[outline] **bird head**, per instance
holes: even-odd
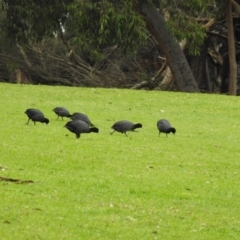
[[[47,125],[49,123],[49,119],[45,118],[44,121]]]

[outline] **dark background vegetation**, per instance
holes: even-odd
[[[128,41],[136,47],[132,52],[126,49],[114,39],[114,31],[105,43],[100,45],[96,54],[95,49],[87,48],[72,44],[77,36],[86,34],[85,39],[87,39],[88,30],[78,33],[78,27],[71,17],[61,10],[55,2],[47,3],[56,15],[50,17],[58,20],[59,26],[49,22],[48,32],[43,32],[41,25],[47,24],[48,18],[47,14],[39,23],[33,26],[39,35],[34,36],[30,35],[29,20],[18,13],[22,11],[20,6],[31,9],[31,4],[22,6],[20,1],[1,1],[4,7],[0,18],[2,29],[0,55],[0,81],[10,82],[11,73],[18,68],[26,70],[31,76],[33,84],[59,85],[93,87],[108,87],[145,89],[176,90],[175,79],[171,76],[167,77],[168,69],[166,58],[151,33],[146,33],[145,42],[132,38]],[[182,4],[177,5],[172,1],[155,1],[154,5],[162,16],[167,11],[170,17],[165,21],[169,23],[169,28],[178,41],[187,40],[183,50],[199,88],[203,92],[213,92],[228,93],[229,75],[228,40],[225,13],[216,0],[208,4],[203,4],[202,9],[208,9],[203,15],[199,8],[194,11],[192,5],[186,10]],[[203,26],[209,24],[203,35],[203,41],[191,50],[194,40],[194,32],[184,34],[184,28],[177,29],[181,24],[176,16],[180,11],[184,13],[182,20],[184,25],[188,17],[194,20],[195,25]],[[237,65],[240,59],[240,17],[233,7],[232,17],[233,21]],[[89,26],[94,26],[96,20],[93,15]],[[123,38],[128,38],[125,31],[121,29]],[[108,1],[112,4],[107,7],[118,5],[113,1]],[[62,1],[66,4],[73,1]],[[93,35],[89,35],[90,42]],[[58,15],[62,16],[60,20]]]

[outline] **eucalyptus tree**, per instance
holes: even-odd
[[[222,68],[222,73],[226,76],[228,84],[227,90],[230,95],[236,95],[237,83],[237,73],[235,43],[233,15],[233,9],[240,16],[240,11],[239,0],[224,0],[226,1],[218,0],[209,1],[201,0],[181,0],[177,1],[171,0],[165,1],[161,0],[162,7],[164,3],[167,10],[170,16],[168,24],[171,30],[178,39],[187,38],[189,45],[188,43],[189,53],[198,54],[199,46],[207,39],[206,32],[210,33],[209,29],[215,25],[219,21],[221,21],[221,27],[225,33],[220,37],[225,37],[227,41],[226,42],[227,48],[222,57],[218,52],[220,68]],[[223,66],[223,62],[227,62],[227,73],[224,73],[226,67]],[[222,85],[226,85],[223,78],[222,80]],[[206,58],[206,53],[205,56],[201,56],[201,58]],[[178,29],[175,25],[178,24]],[[220,47],[220,43],[219,45],[215,47]],[[201,66],[197,67],[201,69]]]

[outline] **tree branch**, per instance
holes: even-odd
[[[231,0],[232,5],[234,8],[237,14],[240,15],[240,5],[236,2],[233,0]]]

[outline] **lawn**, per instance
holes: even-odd
[[[67,87],[55,86],[18,85],[1,83],[0,87],[2,98],[0,105],[1,114],[0,169],[0,197],[1,201],[0,216],[0,230],[1,240],[68,239],[104,240],[109,239],[129,240],[158,239],[214,239],[240,239],[240,167],[240,153],[239,149],[240,135],[240,98],[222,95],[194,94],[169,92]],[[78,139],[64,127],[68,119],[58,120],[52,109],[57,106],[64,106],[71,112],[82,112],[87,114],[91,120],[99,129],[99,133],[84,134]],[[143,127],[134,132],[129,132],[128,137],[119,133],[110,134],[113,122],[126,119],[136,123],[142,123]],[[26,125],[28,117],[24,113],[27,108],[39,108],[50,121],[48,125],[40,123]],[[160,118],[167,118],[177,130],[176,134],[158,135],[156,124]],[[20,179],[16,182],[6,181],[11,179]]]

